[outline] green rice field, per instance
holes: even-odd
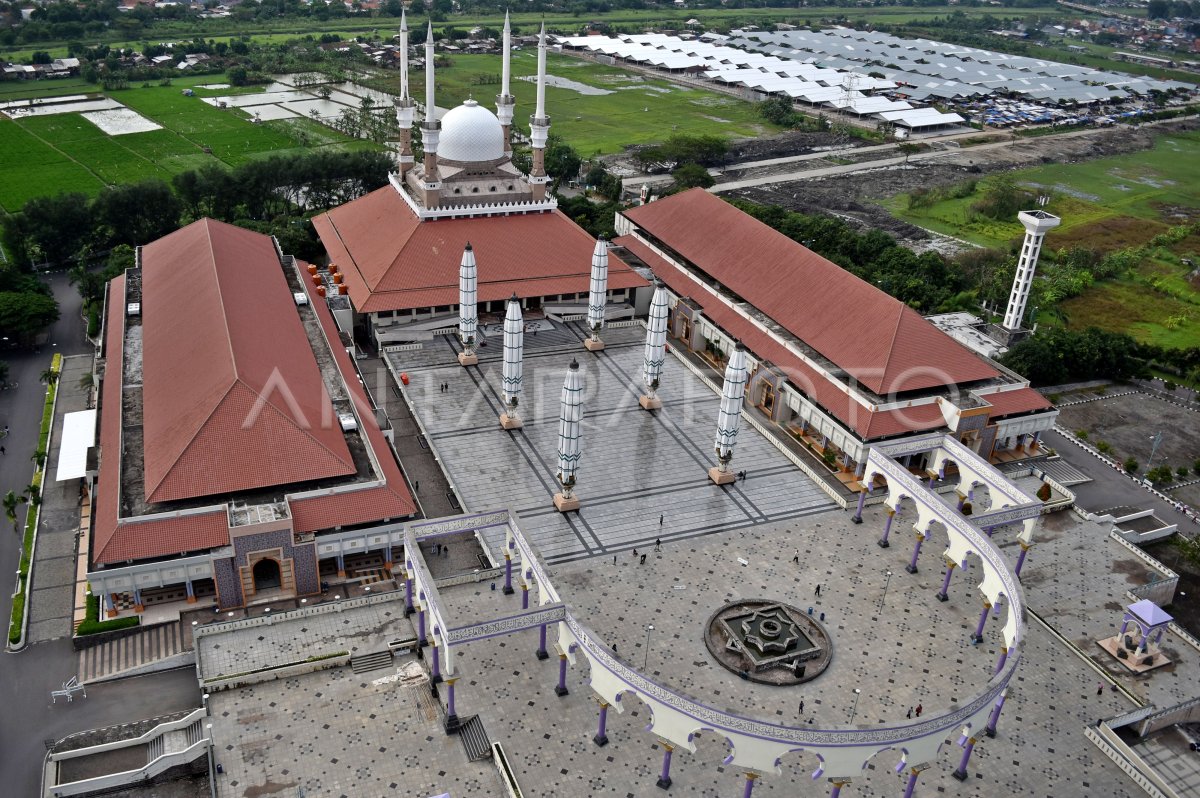
[[[1107,252],[1141,246],[1175,226],[1200,220],[1200,131],[1162,134],[1150,150],[1071,164],[1053,164],[1007,173],[1020,186],[1047,193],[1052,199],[1046,209],[1062,218],[1062,225],[1047,235],[1044,247],[1051,251],[1077,246]],[[1063,301],[1045,321],[1079,329],[1091,326],[1130,333],[1140,340],[1170,347],[1200,346],[1200,279],[1194,278],[1184,259],[1200,264],[1200,235],[1194,234],[1173,245],[1151,248],[1131,276],[1097,283],[1078,296]],[[1024,230],[1016,220],[998,221],[972,214],[970,206],[983,195],[994,178],[982,180],[972,196],[943,200],[925,208],[909,209],[907,195],[896,196],[885,203],[895,216],[917,225],[987,247],[1012,248],[1021,238]]]
[[[154,178],[167,179],[176,174],[214,162],[232,166],[254,158],[302,150],[296,132],[303,129],[313,146],[343,149],[373,148],[377,145],[347,137],[308,119],[282,120],[254,125],[243,111],[217,109],[194,97],[184,97],[182,90],[197,83],[218,82],[219,75],[176,80],[173,85],[123,89],[107,95],[163,126],[161,130],[110,136],[78,113],[25,117],[14,120],[0,116],[0,208],[11,214],[33,197],[70,191],[94,194],[106,186]],[[85,93],[79,86],[64,86],[60,93]],[[4,100],[23,98],[8,93]],[[88,86],[96,97],[104,95]],[[63,84],[48,84],[56,89]]]

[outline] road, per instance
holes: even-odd
[[[4,779],[0,794],[22,798],[38,795],[46,739],[58,739],[75,731],[117,724],[201,705],[194,668],[88,687],[88,698],[52,704],[49,693],[76,672],[76,657],[68,638],[53,641],[31,646],[19,653],[0,653],[0,772]],[[60,319],[50,328],[48,342],[38,351],[17,349],[0,354],[10,365],[9,381],[18,383],[18,388],[0,391],[0,425],[10,425],[10,433],[3,441],[6,453],[0,457],[0,496],[8,491],[21,492],[29,484],[33,471],[32,455],[36,445],[44,399],[44,389],[39,380],[55,351],[66,355],[91,353],[92,346],[85,337],[86,325],[80,314],[80,299],[64,273],[54,273],[47,278],[60,307]],[[17,566],[18,539],[14,534],[0,534],[0,573],[15,575]],[[5,630],[11,604],[1,600]],[[7,598],[14,582],[3,580],[2,592]]]

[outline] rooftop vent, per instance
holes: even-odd
[[[296,306],[304,306],[309,304],[308,296],[303,292],[295,292],[293,295]]]
[[[141,310],[141,302],[131,302],[127,304],[127,316],[140,316]]]
[[[339,414],[339,421],[343,432],[350,432],[358,429],[357,421],[352,414]]]

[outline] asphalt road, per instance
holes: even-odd
[[[58,739],[76,731],[118,724],[200,706],[200,696],[194,669],[190,668],[88,687],[88,698],[52,704],[49,693],[77,672],[77,659],[68,638],[31,646],[16,654],[0,653],[0,774],[4,774],[0,794],[17,798],[37,796],[46,740]],[[11,433],[0,442],[7,452],[0,457],[0,496],[11,490],[20,493],[29,484],[34,466],[31,458],[36,445],[45,393],[39,379],[55,351],[66,355],[91,353],[92,346],[85,336],[86,324],[80,316],[80,299],[63,272],[47,276],[60,307],[60,319],[50,328],[48,342],[37,351],[26,349],[0,351],[0,358],[10,363],[9,381],[18,383],[18,387],[0,391],[0,427],[8,424]],[[17,565],[18,539],[10,530],[0,535],[0,575],[0,595],[6,632]]]

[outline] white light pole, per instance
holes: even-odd
[[[881,613],[886,599],[886,595],[890,584],[890,580],[892,576],[892,572],[889,569],[886,573],[885,587],[880,602],[878,613]]]
[[[1146,465],[1146,471],[1148,472],[1151,468],[1152,461],[1162,440],[1163,434],[1161,430],[1149,439],[1152,443],[1152,447],[1150,455]]]
[[[850,717],[850,724],[853,724],[856,713],[857,707],[858,702],[861,695],[861,688],[854,688],[855,698]]]
[[[648,660],[650,637],[655,627],[651,624],[646,626],[646,633],[645,654],[643,670],[645,672],[648,668]]]

